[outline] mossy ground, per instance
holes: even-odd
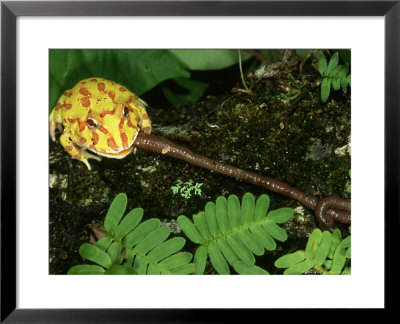
[[[149,109],[155,135],[167,138],[196,152],[219,161],[277,179],[317,197],[336,195],[346,198],[350,195],[346,189],[350,179],[349,172],[351,166],[349,153],[339,157],[334,151],[348,143],[351,128],[350,96],[339,91],[332,93],[327,103],[321,103],[320,89],[313,81],[301,83],[298,102],[287,101],[291,91],[287,76],[283,74],[274,78],[262,80],[247,80],[255,95],[251,96],[243,93],[232,93],[210,97],[195,105],[165,109]],[[117,193],[124,192],[128,197],[128,209],[139,207],[144,208],[144,219],[157,218],[169,222],[183,214],[189,217],[202,210],[208,201],[214,201],[218,196],[236,194],[239,198],[246,192],[252,192],[256,197],[266,192],[271,198],[271,210],[287,206],[297,208],[299,203],[255,186],[193,166],[185,162],[145,151],[138,151],[121,160],[104,159],[100,162],[91,160],[92,171],[88,171],[84,164],[69,157],[58,142],[50,144],[50,173],[56,179],[50,190],[50,273],[58,274],[65,273],[71,266],[83,262],[77,251],[81,244],[89,241],[89,223],[103,221],[109,205]],[[274,273],[273,261],[281,255],[305,247],[306,238],[317,225],[312,211],[305,209],[303,213],[297,214],[284,227],[290,238],[283,244],[278,244],[277,250],[257,259],[257,264]],[[201,183],[202,196],[194,195],[188,199],[172,192],[171,188],[179,180]],[[192,252],[194,247],[188,242],[184,249]]]

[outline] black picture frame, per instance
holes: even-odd
[[[97,2],[95,7],[92,2],[30,1],[5,1],[1,3],[1,322],[10,323],[92,323],[163,322],[217,322],[235,318],[237,310],[218,310],[213,312],[213,316],[200,310],[108,309],[20,309],[16,308],[16,187],[16,56],[16,19],[20,16],[208,16],[383,16],[385,20],[385,179],[385,256],[395,253],[395,246],[389,244],[389,239],[398,237],[400,224],[399,217],[399,163],[400,147],[399,143],[400,59],[400,0],[394,1],[146,1],[111,1]],[[396,283],[395,273],[388,270],[390,261],[386,256],[385,273],[385,308],[389,309],[394,302],[390,300],[388,290]]]

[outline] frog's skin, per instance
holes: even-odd
[[[74,158],[86,164],[89,170],[91,169],[88,158],[100,160],[99,156],[91,154],[88,150],[102,156],[121,159],[131,152],[133,143],[140,130],[150,135],[151,129],[151,122],[146,111],[146,103],[125,87],[115,82],[101,78],[93,77],[78,82],[72,89],[64,91],[50,115],[50,135],[53,141],[57,140],[55,136],[56,127],[61,131],[60,142],[66,151]]]

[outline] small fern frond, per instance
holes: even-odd
[[[324,55],[319,51],[318,64],[318,69],[323,78],[321,85],[321,99],[324,103],[328,100],[330,92],[331,86],[335,91],[342,88],[343,93],[347,93],[347,86],[350,85],[351,87],[351,76],[352,75],[348,74],[349,70],[348,66],[339,64],[339,56],[338,52],[335,52],[330,59],[328,64]]]
[[[284,272],[284,274],[301,274],[313,268],[323,274],[350,274],[350,267],[348,266],[351,256],[351,235],[342,240],[340,231],[336,229],[332,234],[328,231],[321,232],[319,229],[315,229],[308,239],[305,251],[301,250],[283,256],[277,259],[274,264],[278,268],[287,268]]]
[[[293,216],[294,212],[291,208],[283,208],[267,213],[270,201],[267,195],[261,195],[256,202],[254,197],[251,193],[247,193],[243,196],[241,205],[237,196],[231,194],[227,199],[223,197],[218,197],[215,203],[211,202],[207,203],[204,211],[193,216],[193,222],[183,215],[179,216],[177,220],[182,230],[191,241],[200,245],[197,249],[194,258],[197,267],[196,274],[203,274],[208,256],[216,272],[220,274],[230,274],[229,264],[238,274],[269,274],[266,270],[262,269],[255,265],[255,255],[260,256],[264,254],[265,250],[274,250],[276,246],[275,240],[282,241],[287,240],[287,233],[276,224],[285,222]]]
[[[97,241],[95,245],[84,243],[79,250],[80,255],[95,264],[78,265],[69,269],[68,274],[189,274],[195,271],[195,265],[191,263],[192,255],[186,252],[179,252],[186,242],[184,238],[178,237],[167,239],[171,233],[169,227],[161,226],[160,219],[151,219],[141,222],[143,211],[140,207],[134,209],[124,216],[127,203],[127,198],[125,194],[119,194],[112,202],[105,218],[104,225],[106,236]]]

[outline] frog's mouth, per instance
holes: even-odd
[[[93,150],[92,151],[96,153],[98,155],[106,157],[111,158],[121,159],[128,155],[133,149],[133,142],[130,147],[119,152],[100,152]]]
[[[129,154],[130,154],[134,147],[133,144],[136,137],[135,137],[131,144],[126,148],[122,148],[118,151],[110,151],[108,152],[104,150],[96,150],[95,148],[91,147],[86,147],[86,148],[100,156],[103,156],[109,158],[121,159],[125,157]]]

